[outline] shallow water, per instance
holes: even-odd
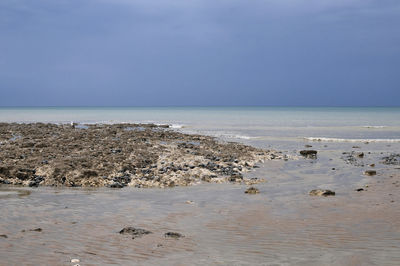
[[[178,110],[140,109],[92,109],[84,110],[78,109],[70,110],[57,109],[54,113],[45,109],[29,112],[19,109],[13,113],[8,109],[0,110],[0,121],[97,122],[99,117],[112,123],[118,116],[122,122],[142,122],[149,119],[161,123],[182,124],[186,126],[178,131],[207,133],[225,140],[237,140],[263,148],[274,148],[295,155],[309,143],[318,151],[318,160],[303,159],[267,162],[247,176],[265,178],[267,182],[257,185],[261,194],[249,195],[244,193],[246,186],[230,184],[208,184],[167,189],[108,189],[56,188],[24,188],[0,187],[0,235],[6,234],[8,238],[0,237],[0,264],[11,265],[69,265],[72,258],[80,259],[80,265],[155,265],[348,265],[400,265],[400,259],[400,170],[400,166],[388,166],[380,163],[382,157],[390,153],[400,153],[400,142],[352,142],[306,141],[304,136],[343,138],[397,139],[400,134],[399,109],[354,109],[350,110],[324,109],[236,109]],[[147,229],[154,233],[136,239],[117,233],[126,225]],[[366,154],[362,160],[364,167],[346,164],[341,158],[343,152],[362,151]],[[336,190],[335,197],[310,197],[307,192],[316,188]],[[377,176],[367,177],[362,174],[372,162],[376,164]],[[177,240],[163,237],[169,231],[182,233],[185,237]],[[387,126],[365,129],[364,125]],[[361,192],[354,191],[362,187],[366,190]],[[29,230],[41,228],[41,232]]]

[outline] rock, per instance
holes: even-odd
[[[4,234],[1,234],[0,237],[3,238],[8,238],[8,236]]]
[[[71,259],[70,262],[73,263],[78,263],[81,261],[78,259]]]
[[[400,165],[400,154],[391,154],[388,156],[386,156],[381,159],[383,159],[382,163],[388,165]]]
[[[37,229],[30,229],[29,231],[41,232],[44,231],[40,228],[35,228]]]
[[[300,154],[303,156],[307,158],[310,158],[315,159],[317,156],[317,151],[315,150],[302,150],[301,149]]]
[[[368,166],[372,167],[375,167],[375,164],[371,164]]]
[[[362,152],[360,153],[359,153],[356,155],[360,158],[363,158],[364,157],[364,153]]]
[[[346,152],[341,153],[344,155],[340,158],[342,159],[346,162],[344,163],[350,164],[356,166],[364,167],[362,166],[364,166],[363,162],[357,159],[358,158],[362,158],[357,155],[360,153],[355,153],[354,151],[350,153]]]
[[[172,238],[177,239],[184,237],[182,234],[175,232],[168,232],[164,234],[164,237],[168,238]]]
[[[44,179],[42,176],[34,176],[34,179],[29,182],[28,186],[31,187],[38,187],[41,182],[45,180]]]
[[[227,179],[231,182],[241,182],[243,180],[243,176],[239,174],[234,174],[232,175]]]
[[[188,200],[184,203],[189,204],[195,204],[193,203],[195,202]]]
[[[46,186],[90,187],[102,187],[121,188],[127,186],[146,188],[153,187],[185,186],[199,183],[203,177],[207,182],[237,182],[244,183],[249,180],[243,177],[243,172],[252,170],[256,163],[266,160],[282,160],[290,158],[279,152],[271,150],[264,150],[238,143],[230,142],[220,142],[209,136],[192,135],[170,130],[166,127],[147,124],[99,124],[83,125],[85,129],[78,125],[74,128],[64,124],[54,124],[34,123],[30,124],[0,123],[1,148],[0,153],[0,184],[22,185],[31,187]],[[12,141],[2,142],[14,136],[21,136]]]
[[[363,188],[359,188],[355,190],[358,192],[363,191],[365,190]]]
[[[314,196],[334,196],[335,194],[335,192],[330,190],[326,190],[316,189],[315,190],[311,190],[309,193],[309,195]]]
[[[259,190],[257,188],[253,187],[249,187],[245,192],[247,194],[255,194],[259,193]]]
[[[311,148],[312,146],[313,145],[306,144],[305,147],[307,148]]]
[[[372,176],[376,175],[376,171],[374,170],[367,170],[363,173],[365,174],[363,175]]]
[[[360,146],[354,146],[351,148],[360,148]]]
[[[150,234],[153,232],[144,229],[131,227],[125,227],[118,233],[123,234],[127,234],[132,235],[132,239],[139,238],[137,237],[142,237],[144,235]]]
[[[122,188],[125,186],[118,182],[114,182],[110,184],[109,183],[108,187],[113,188]]]

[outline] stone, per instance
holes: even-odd
[[[42,228],[37,228],[33,229],[28,230],[30,231],[41,232],[43,231]]]
[[[81,261],[78,259],[71,259],[70,262],[73,263],[78,263]]]
[[[372,176],[376,175],[377,172],[374,170],[367,170],[363,173],[365,174],[363,175]]]
[[[334,196],[335,194],[335,192],[330,190],[314,189],[316,190],[311,190],[309,193],[309,195],[314,196]]]
[[[254,187],[250,187],[244,192],[247,194],[258,194],[259,192],[260,191],[256,188]]]
[[[132,235],[132,239],[138,238],[144,236],[142,235],[152,234],[152,232],[144,229],[131,227],[126,227],[119,231],[120,234],[127,234]]]
[[[361,153],[357,153],[357,155],[359,158],[363,158],[364,157],[364,153],[362,151]]]
[[[358,192],[363,191],[365,190],[363,188],[359,188],[355,190]]]
[[[301,149],[300,154],[303,156],[307,158],[310,158],[315,159],[317,156],[317,151],[315,150],[302,150]]]
[[[388,156],[386,156],[381,159],[383,159],[382,163],[388,165],[400,165],[400,154],[391,154]]]
[[[1,234],[0,237],[3,238],[7,238],[9,237],[5,234]]]
[[[184,237],[182,234],[175,232],[168,232],[164,234],[164,237],[168,238],[172,238],[177,239]]]

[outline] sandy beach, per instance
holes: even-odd
[[[313,141],[297,145],[294,150],[280,152],[222,140],[199,134],[188,134],[153,124],[116,124],[112,125],[54,124],[35,123],[31,124],[2,123],[1,128],[1,189],[0,256],[3,263],[14,264],[91,265],[105,264],[132,265],[208,265],[397,265],[400,261],[400,226],[399,219],[400,155],[395,152],[398,146],[367,143],[346,143],[332,149],[335,144],[319,141]],[[313,194],[312,190],[333,191],[335,195]],[[245,193],[251,184],[258,191],[254,194]]]

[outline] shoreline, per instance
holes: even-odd
[[[229,182],[251,184],[262,182],[260,178],[245,179],[242,174],[257,167],[256,164],[270,159],[288,159],[288,156],[276,151],[258,149],[254,147],[234,142],[222,142],[213,137],[195,134],[187,134],[171,130],[169,125],[141,124],[71,124],[29,123],[25,124],[11,123],[0,123],[0,184],[30,186],[104,187],[121,188],[126,186],[145,187],[163,187],[186,186],[204,182],[216,183]]]

